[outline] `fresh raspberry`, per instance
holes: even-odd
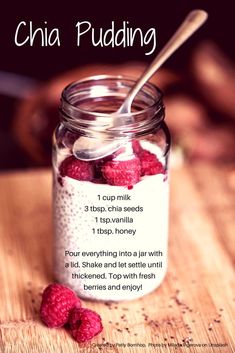
[[[49,327],[60,327],[66,324],[68,320],[70,311],[74,306],[81,307],[80,300],[73,291],[66,287],[62,285],[58,284],[51,284],[47,286],[42,295],[42,300],[40,310],[40,315],[43,322]]]
[[[107,183],[111,185],[122,186],[131,186],[137,183],[140,179],[140,170],[141,172],[140,162],[138,158],[132,158],[134,159],[121,161],[115,160],[106,162],[102,167],[102,172],[104,179],[106,179]]]
[[[73,156],[70,156],[63,161],[60,166],[60,173],[62,177],[67,176],[72,178],[75,179],[83,181],[91,181],[93,178],[94,173],[93,168],[93,164],[89,162],[79,160]]]
[[[164,170],[163,166],[159,160],[157,159],[156,155],[146,150],[142,150],[140,154],[139,153],[139,157],[141,165],[141,176],[147,175],[164,174]]]
[[[103,328],[101,318],[97,313],[89,309],[81,308],[75,308],[71,311],[69,319],[69,329],[74,339],[78,342],[83,342],[87,341],[91,339],[102,331]]]

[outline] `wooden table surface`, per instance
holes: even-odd
[[[0,181],[0,323],[0,353],[42,353],[105,352],[110,353],[133,352],[221,352],[226,353],[235,352],[235,318],[234,314],[235,300],[233,262],[235,258],[235,167],[216,167],[200,164],[180,168],[171,172],[171,205],[169,255],[169,265],[167,277],[159,289],[139,300],[108,305],[103,303],[86,303],[87,307],[97,310],[102,316],[105,330],[97,338],[87,344],[78,345],[64,329],[49,329],[41,323],[38,313],[42,289],[53,280],[51,255],[52,233],[51,210],[51,175],[49,170],[35,170],[0,174]],[[148,343],[156,345],[151,347]]]

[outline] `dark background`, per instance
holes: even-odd
[[[44,1],[27,3],[21,2],[17,3],[5,2],[4,7],[1,11],[0,32],[1,57],[0,61],[1,69],[21,73],[42,80],[50,78],[62,71],[82,64],[94,62],[123,62],[127,60],[141,60],[150,61],[155,54],[148,56],[144,55],[144,49],[138,46],[126,48],[94,47],[88,42],[83,41],[81,47],[76,47],[76,31],[75,24],[79,21],[89,20],[96,29],[101,27],[108,29],[112,20],[121,25],[124,20],[129,21],[132,27],[141,27],[144,31],[151,27],[157,28],[157,49],[161,48],[190,10],[196,8],[201,8],[207,10],[209,14],[209,19],[204,27],[186,44],[169,60],[167,65],[179,69],[183,69],[192,48],[202,38],[210,38],[217,42],[221,48],[233,58],[235,57],[234,42],[234,18],[233,1],[158,1],[151,1],[147,0],[141,1],[78,1],[58,2]],[[60,29],[61,47],[41,47],[37,41],[33,47],[28,46],[16,47],[14,43],[15,30],[20,21],[33,21],[34,27],[43,27],[44,21],[48,21],[48,28],[58,27]]]
[[[76,30],[75,26],[77,22],[86,20],[91,22],[93,27],[109,29],[112,19],[119,26],[125,21],[129,21],[131,28],[141,27],[144,32],[151,27],[157,28],[157,51],[162,47],[189,11],[195,8],[201,8],[207,10],[209,14],[209,19],[204,27],[197,32],[167,63],[164,67],[169,67],[179,72],[183,72],[193,49],[197,43],[203,39],[210,39],[217,43],[220,47],[231,59],[235,59],[234,40],[234,18],[233,1],[158,1],[127,1],[61,1],[3,2],[0,14],[0,46],[1,50],[0,63],[0,70],[25,75],[35,79],[40,82],[45,81],[64,71],[89,63],[118,63],[133,60],[137,60],[149,62],[153,59],[155,53],[149,56],[144,55],[146,48],[138,46],[126,48],[118,47],[114,48],[108,47],[93,47],[89,41],[83,42],[81,47],[76,47]],[[15,150],[20,150],[11,135],[11,126],[17,100],[0,93],[0,168],[16,168],[24,166],[24,159],[20,153],[13,164],[9,162],[5,155],[14,155]],[[48,23],[48,30],[58,26],[60,30],[61,47],[42,47],[37,40],[32,48],[28,45],[17,47],[14,43],[14,37],[16,28],[20,21],[33,21],[34,27],[44,27],[44,20]]]

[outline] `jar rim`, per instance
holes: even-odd
[[[94,133],[105,134],[106,138],[120,138],[147,134],[160,126],[165,116],[162,98],[163,94],[156,86],[151,83],[146,83],[137,94],[132,104],[133,111],[126,113],[117,113],[126,96],[135,83],[135,79],[119,75],[98,75],[96,76],[91,76],[69,84],[65,88],[62,92],[60,110],[62,122],[69,129],[78,131],[84,135],[94,136]],[[121,123],[113,123],[114,119],[110,119],[111,115]],[[83,109],[84,105],[88,105],[88,109]]]
[[[77,86],[88,83],[93,81],[97,81],[101,80],[105,81],[111,80],[116,81],[120,80],[131,83],[136,84],[136,78],[130,76],[118,75],[109,75],[103,74],[105,75],[100,75],[88,76],[70,83],[64,88],[61,95],[62,103],[62,112],[64,108],[72,108],[76,113],[87,114],[90,116],[96,117],[98,115],[103,118],[108,117],[111,113],[105,113],[93,111],[90,111],[74,105],[69,98],[69,90]],[[145,89],[151,90],[154,96],[155,93],[156,99],[152,105],[150,105],[143,109],[136,111],[128,113],[119,113],[116,115],[124,118],[130,116],[134,117],[146,113],[150,110],[155,108],[162,104],[163,93],[154,83],[146,82],[139,92],[145,93]],[[133,103],[135,101],[135,97],[134,99]]]

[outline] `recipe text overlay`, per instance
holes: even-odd
[[[112,21],[108,28],[98,28],[92,25],[92,23],[88,21],[78,21],[75,26],[75,34],[76,46],[80,47],[84,41],[89,41],[90,44],[95,47],[122,47],[124,48],[138,45],[145,48],[144,55],[150,55],[155,52],[156,46],[156,28],[151,28],[144,30],[138,27],[136,28],[132,28],[129,21],[122,21],[121,26]],[[25,21],[21,20],[18,24],[15,31],[14,42],[17,47],[39,45],[43,47],[54,46],[61,46],[60,28],[51,28],[47,22],[48,21],[43,21],[43,25],[39,27],[34,26],[32,21]]]
[[[162,219],[157,220],[157,216],[155,214],[155,225],[158,231],[148,227],[152,218],[149,207],[152,206],[143,202],[139,204],[137,199],[130,192],[122,193],[116,191],[116,193],[110,194],[94,194],[93,199],[80,204],[83,214],[88,220],[86,229],[90,240],[86,246],[82,245],[81,241],[77,240],[78,248],[64,248],[63,261],[68,280],[81,281],[84,291],[101,291],[138,292],[147,291],[154,281],[156,284],[165,272],[167,255],[165,249],[165,241],[163,241],[164,234],[160,238],[158,235],[161,230]],[[80,238],[84,237],[84,233]]]
[[[66,261],[64,265],[66,269],[70,268],[73,272],[69,271],[73,280],[80,280],[84,281],[83,288],[87,291],[124,291],[137,292],[142,291],[145,284],[142,282],[156,279],[158,274],[157,274],[156,269],[162,269],[162,260],[164,256],[163,252],[159,250],[145,251],[137,250],[139,251],[107,251],[103,250],[97,251],[73,251],[65,249],[65,261]],[[95,280],[97,283],[93,284]]]

